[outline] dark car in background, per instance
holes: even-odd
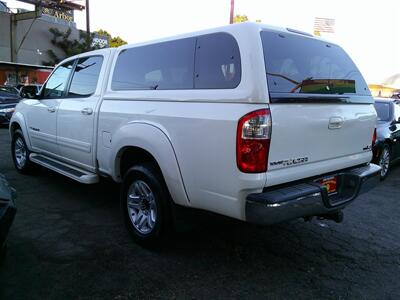
[[[377,137],[376,142],[373,148],[373,158],[371,161],[381,166],[381,178],[382,180],[386,178],[392,164],[400,159],[400,99],[391,99],[375,98],[375,108],[378,116],[376,129],[377,131]]]
[[[7,86],[0,86],[0,92],[5,92],[16,95],[19,95],[19,89],[13,86],[9,86],[5,85]]]
[[[22,98],[19,96],[18,92],[13,94],[12,90],[9,90],[4,87],[3,87],[1,88],[0,89],[0,125],[8,125],[10,119],[15,109],[15,107],[19,102]]]
[[[14,202],[16,197],[16,193],[14,189],[10,187],[4,176],[0,173],[0,262],[5,255],[6,245],[6,241],[8,233],[15,216],[16,212],[16,208]]]

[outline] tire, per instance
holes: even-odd
[[[390,167],[391,153],[390,148],[388,144],[384,144],[382,148],[378,159],[378,163],[381,168],[382,168],[380,176],[380,180],[384,180],[387,176],[389,172]]]
[[[12,139],[11,149],[14,165],[18,172],[22,174],[28,174],[32,171],[33,167],[33,164],[29,159],[30,152],[26,144],[22,131],[20,129],[16,129],[14,133]]]
[[[147,248],[154,248],[160,246],[164,242],[167,235],[171,228],[171,210],[170,206],[171,202],[169,193],[159,170],[154,164],[148,163],[143,163],[131,167],[125,174],[121,188],[121,192],[120,201],[126,227],[133,238],[137,243]]]

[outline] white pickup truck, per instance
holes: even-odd
[[[57,66],[37,96],[20,102],[11,120],[12,154],[17,170],[26,174],[35,163],[86,184],[94,184],[104,175],[122,183],[120,199],[127,228],[136,240],[145,244],[157,242],[164,234],[173,217],[174,207],[182,206],[210,211],[242,220],[260,224],[270,224],[297,218],[309,219],[315,216],[341,221],[342,209],[362,193],[378,184],[380,168],[370,163],[376,117],[372,98],[362,75],[347,54],[337,45],[295,30],[250,23],[243,23],[145,43],[95,51],[68,58]]]

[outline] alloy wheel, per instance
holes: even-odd
[[[127,196],[127,206],[129,217],[133,225],[138,232],[144,235],[151,233],[155,226],[157,219],[157,207],[154,193],[148,185],[144,181],[140,180],[135,180],[129,188]]]
[[[14,143],[14,150],[15,160],[18,167],[18,168],[22,168],[25,166],[27,159],[27,150],[24,142],[21,137],[17,137]]]
[[[382,151],[380,159],[379,164],[381,167],[381,177],[385,177],[389,169],[390,159],[390,153],[388,148],[386,146]]]

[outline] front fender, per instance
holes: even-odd
[[[24,136],[25,141],[29,150],[32,150],[32,148],[29,136],[28,131],[27,125],[23,114],[21,112],[17,111],[13,114],[13,115],[10,121],[9,132],[10,130],[10,137],[12,138],[13,131],[12,133],[11,129],[13,128],[13,125],[18,124],[21,129]]]
[[[119,128],[113,135],[112,140],[112,148],[110,166],[113,166],[112,176],[114,180],[121,181],[120,166],[120,161],[123,151],[128,147],[137,147],[147,151],[155,158],[161,170],[163,176],[174,202],[178,204],[188,206],[189,202],[177,158],[171,141],[165,130],[157,124],[141,122],[131,122]]]

